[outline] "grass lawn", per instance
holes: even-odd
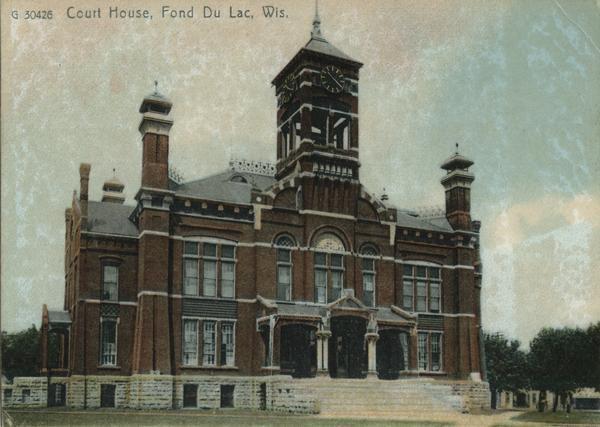
[[[509,424],[498,424],[499,427],[502,426],[516,425],[513,423],[523,423],[523,425],[530,422],[553,424],[577,424],[600,425],[600,412],[588,412],[574,411],[569,414],[565,412],[545,412],[541,413],[537,411],[533,412],[525,412],[510,419],[511,423]]]
[[[8,412],[12,418],[15,426],[130,426],[194,426],[199,425],[222,426],[301,426],[310,425],[310,427],[331,426],[412,426],[416,427],[431,426],[435,427],[450,426],[454,424],[435,422],[396,421],[378,420],[342,419],[325,419],[312,416],[291,416],[276,414],[267,414],[260,412],[235,410],[221,411],[143,411],[105,410],[86,411],[66,410],[9,410]]]

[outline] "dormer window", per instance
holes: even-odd
[[[230,180],[231,182],[242,183],[248,183],[247,179],[244,177],[240,175],[234,175]]]

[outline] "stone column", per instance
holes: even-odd
[[[367,342],[368,348],[367,346],[368,354],[368,368],[367,377],[371,377],[375,378],[377,377],[376,354],[376,343],[379,337],[379,334],[375,332],[368,332],[365,336]]]
[[[316,333],[317,339],[317,376],[329,376],[328,367],[328,342],[331,332],[326,330],[321,330]]]

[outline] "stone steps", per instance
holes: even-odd
[[[320,403],[321,413],[327,415],[340,414],[357,416],[375,413],[379,415],[398,415],[404,413],[419,412],[434,413],[461,412],[464,407],[463,398],[454,394],[451,386],[443,383],[437,383],[432,380],[409,380],[387,381],[375,379],[352,379],[341,379],[318,378],[300,381],[302,389],[311,390]]]

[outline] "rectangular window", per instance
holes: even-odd
[[[185,242],[184,245],[184,255],[198,255],[198,243],[194,242]]]
[[[198,360],[197,356],[198,350],[198,328],[197,330],[198,320],[184,320],[184,330],[183,353],[183,364],[185,365],[194,366],[198,364]]]
[[[234,288],[235,266],[235,262],[227,262],[223,261],[221,264],[221,296],[224,298],[234,298]]]
[[[103,275],[102,298],[104,300],[114,301],[118,300],[118,267],[114,265],[104,265],[103,268]]]
[[[430,336],[431,361],[431,371],[441,371],[441,334],[437,333],[431,333]]]
[[[101,319],[101,351],[100,364],[103,366],[116,366],[117,358],[117,321],[113,319],[109,320]]]
[[[222,245],[221,248],[221,257],[224,258],[230,259],[234,259],[235,255],[235,247],[231,245]]]
[[[287,301],[291,300],[291,251],[287,249],[277,249],[277,299]]]
[[[233,323],[223,322],[221,328],[222,337],[221,340],[221,366],[234,366],[234,351],[235,347],[234,338],[234,327]]]
[[[364,301],[365,305],[369,307],[373,307],[376,305],[374,296],[375,286],[375,261],[369,258],[365,258],[362,260],[363,278],[363,287]]]
[[[291,298],[291,265],[278,265],[277,276],[277,299],[280,300],[289,301]]]
[[[216,297],[216,261],[209,260],[205,260],[203,264],[203,292],[204,296],[209,296]]]
[[[327,289],[327,270],[323,269],[315,269],[315,298],[317,303],[326,303],[327,299],[326,291]]]
[[[184,295],[197,295],[198,291],[198,281],[199,277],[198,272],[198,261],[195,259],[184,259]]]
[[[197,407],[197,401],[198,384],[183,384],[183,408],[193,407]]]
[[[203,256],[206,257],[211,257],[216,258],[217,254],[216,253],[216,244],[210,243],[204,243],[203,246]]]
[[[429,356],[427,350],[428,350],[427,341],[427,333],[418,333],[418,366],[419,370],[428,371],[428,358]]]
[[[439,312],[440,310],[440,283],[438,282],[431,282],[430,285],[430,290],[429,307],[431,312]]]
[[[410,311],[413,311],[413,283],[412,279],[405,279],[403,282],[403,308]]]
[[[427,283],[423,281],[417,281],[416,288],[417,288],[416,311],[421,312],[425,312],[427,309]]]
[[[216,326],[216,322],[212,321],[204,321],[203,326],[203,365],[210,366],[214,366],[216,363]]]
[[[330,301],[335,301],[341,298],[343,283],[343,271],[335,270],[331,270],[332,280],[332,291],[330,297]]]
[[[31,394],[31,390],[29,389],[22,389],[21,395],[23,404],[24,403],[28,403],[30,399]]]

